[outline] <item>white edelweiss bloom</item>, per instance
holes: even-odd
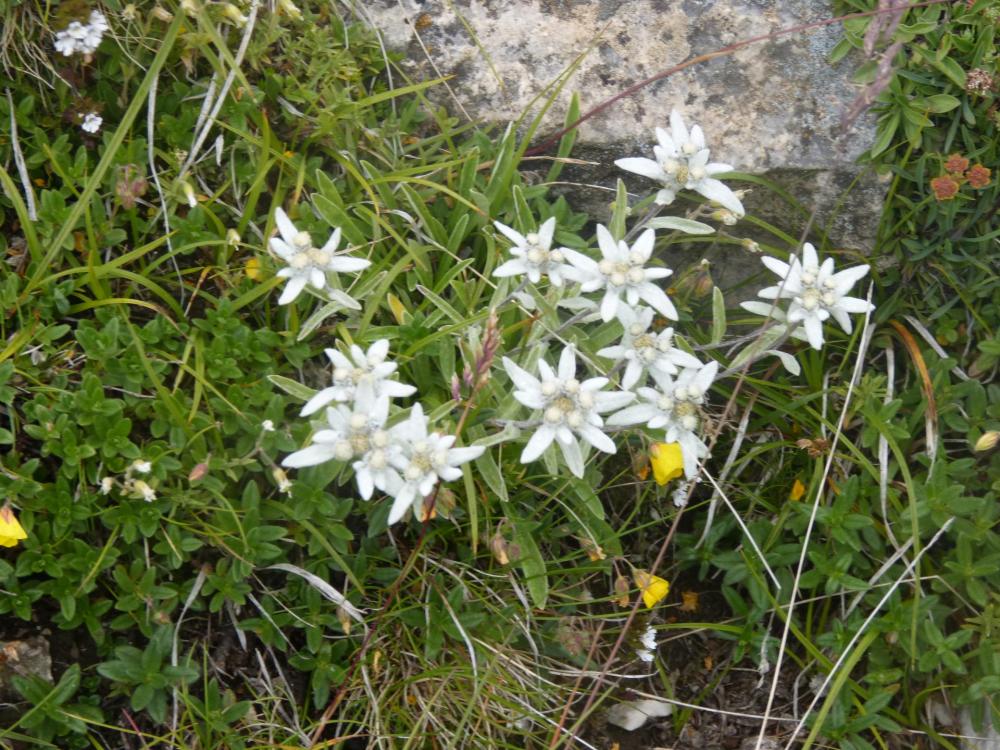
[[[780,325],[782,330],[787,330],[789,327],[787,317],[785,313],[782,309],[772,302],[763,302],[755,300],[740,302],[740,307],[751,313],[775,320]],[[795,326],[790,335],[793,338],[802,341],[809,341],[803,326]]]
[[[315,433],[311,445],[287,456],[282,462],[282,466],[289,468],[299,468],[316,465],[329,461],[349,462],[362,457],[372,449],[372,437],[381,431],[388,416],[389,398],[384,395],[377,397],[368,385],[359,389],[356,399],[352,405],[339,404],[326,410],[327,427]]]
[[[566,264],[564,252],[561,248],[551,249],[556,223],[555,217],[551,217],[542,224],[536,233],[521,234],[498,221],[494,221],[494,226],[508,239],[514,244],[509,251],[514,258],[502,264],[493,271],[493,276],[504,277],[527,275],[531,282],[537,284],[543,275],[547,275],[554,287],[562,287],[568,270],[572,274],[572,268]]]
[[[95,112],[90,112],[85,116],[81,125],[81,129],[90,133],[97,133],[100,129],[104,119]]]
[[[372,344],[366,353],[357,344],[350,347],[350,358],[334,349],[324,350],[334,367],[332,381],[332,385],[317,392],[304,406],[300,413],[301,416],[308,416],[332,402],[345,402],[353,400],[359,386],[371,387],[375,397],[386,396],[390,398],[401,398],[413,395],[416,391],[415,387],[388,379],[390,375],[396,371],[398,364],[386,360],[390,341],[383,339]]]
[[[455,436],[451,435],[444,436],[436,432],[428,434],[428,422],[419,403],[412,408],[409,418],[391,429],[391,434],[396,448],[390,458],[392,465],[398,470],[401,481],[393,490],[394,499],[388,518],[389,525],[398,522],[408,509],[412,507],[419,516],[425,498],[432,492],[438,481],[454,481],[462,476],[462,470],[456,467],[481,456],[485,449],[481,446],[454,448]]]
[[[656,629],[652,626],[648,626],[641,637],[641,648],[637,650],[637,654],[638,658],[645,662],[654,662],[657,645],[656,636]]]
[[[278,301],[279,305],[288,304],[298,297],[308,283],[319,291],[324,289],[339,302],[352,309],[360,309],[360,305],[348,295],[338,290],[327,287],[327,272],[356,272],[368,267],[371,263],[367,259],[339,256],[335,254],[341,238],[341,228],[336,228],[327,242],[320,248],[315,247],[308,232],[298,231],[283,209],[279,207],[274,213],[280,236],[269,239],[269,248],[289,265],[277,272],[277,276],[287,278],[288,282]]]
[[[655,242],[655,232],[651,229],[645,230],[630,249],[625,241],[615,241],[606,227],[597,225],[598,244],[603,257],[599,262],[568,248],[564,248],[565,255],[577,271],[577,278],[581,283],[581,292],[591,292],[604,289],[605,293],[600,307],[601,317],[606,322],[614,318],[619,309],[620,295],[624,291],[627,304],[635,307],[641,299],[670,320],[678,320],[677,311],[665,292],[652,281],[670,276],[673,272],[668,268],[647,267]]]
[[[626,320],[622,320],[624,331],[620,344],[602,349],[596,353],[600,356],[627,363],[621,384],[624,389],[629,389],[638,383],[647,371],[656,371],[666,374],[676,374],[679,367],[700,367],[701,363],[696,357],[673,346],[673,328],[667,328],[659,332],[648,332],[655,313],[649,308],[643,307],[634,312],[628,311]]]
[[[599,414],[621,408],[633,400],[635,395],[625,392],[600,392],[609,383],[608,377],[596,377],[579,382],[576,378],[576,359],[574,347],[568,346],[561,353],[557,372],[544,359],[537,363],[540,379],[532,375],[508,358],[503,358],[503,364],[515,387],[514,398],[529,408],[541,411],[542,422],[527,443],[520,458],[521,463],[529,463],[537,459],[554,441],[558,442],[567,466],[576,477],[583,477],[584,463],[577,436],[599,450],[612,454],[616,452],[615,442],[601,430],[605,423]]]
[[[783,279],[781,284],[763,289],[758,293],[760,297],[771,300],[791,299],[786,317],[789,324],[802,323],[810,345],[815,349],[821,349],[823,342],[823,322],[832,317],[846,333],[852,332],[851,314],[868,313],[875,307],[865,300],[846,296],[853,286],[870,271],[868,266],[859,265],[835,273],[833,259],[828,258],[820,264],[815,248],[811,243],[803,243],[801,262],[797,256],[793,256],[790,263],[768,256],[762,256],[761,260],[769,269]]]
[[[718,370],[718,363],[713,361],[698,368],[684,368],[675,380],[669,375],[656,372],[651,373],[658,385],[657,389],[645,387],[636,390],[642,402],[629,406],[610,416],[607,421],[608,425],[621,426],[639,424],[645,424],[649,429],[665,429],[665,443],[680,443],[684,466],[685,476],[690,479],[696,476],[699,459],[708,456],[708,449],[698,435],[701,419],[701,408],[708,390],[714,380]]]
[[[689,131],[678,111],[672,110],[670,117],[670,130],[656,128],[658,144],[653,148],[655,160],[640,157],[619,159],[614,163],[621,168],[660,182],[662,186],[656,197],[657,204],[666,205],[672,203],[680,189],[692,190],[731,211],[738,217],[743,217],[745,211],[737,195],[713,175],[733,171],[733,167],[727,164],[709,162],[710,150],[706,147],[703,131],[696,124]]]

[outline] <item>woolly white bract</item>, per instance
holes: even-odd
[[[797,256],[792,256],[790,264],[767,255],[761,258],[765,266],[784,280],[780,284],[763,289],[758,293],[760,297],[771,300],[784,299],[792,300],[785,316],[789,325],[801,323],[811,346],[818,350],[823,347],[823,322],[832,317],[847,334],[853,330],[850,314],[866,313],[875,307],[865,300],[846,296],[856,282],[869,273],[869,267],[859,265],[835,273],[833,259],[829,257],[820,264],[814,245],[804,242],[801,262]]]
[[[612,454],[616,452],[614,441],[601,430],[604,424],[600,414],[620,408],[634,399],[634,395],[626,392],[600,392],[610,381],[605,377],[595,377],[581,382],[576,379],[576,363],[575,348],[569,345],[561,353],[557,372],[545,360],[539,360],[537,365],[541,378],[535,377],[508,358],[503,358],[503,364],[515,387],[514,396],[518,401],[529,408],[541,411],[542,421],[526,445],[520,458],[521,463],[529,463],[540,457],[554,441],[558,443],[566,463],[574,475],[581,478],[584,473],[583,455],[577,437],[581,438],[597,449]]]
[[[643,301],[671,320],[678,320],[677,311],[665,292],[652,281],[670,276],[672,271],[666,268],[647,267],[655,242],[655,232],[651,229],[645,230],[630,249],[625,241],[616,241],[605,226],[597,225],[597,238],[603,260],[596,261],[579,252],[566,248],[564,252],[569,261],[578,271],[577,278],[581,283],[581,291],[587,293],[604,289],[604,296],[600,306],[601,317],[606,322],[612,320],[618,312],[623,292],[628,305],[634,306]]]
[[[347,308],[360,309],[358,303],[342,291],[327,286],[327,272],[356,272],[368,267],[371,262],[365,259],[335,255],[341,236],[341,229],[337,227],[322,248],[315,247],[309,233],[297,229],[280,206],[274,213],[280,236],[269,239],[269,248],[289,266],[278,271],[277,276],[289,279],[278,301],[279,305],[288,304],[298,297],[307,284],[324,291]]]
[[[554,286],[561,287],[564,282],[564,277],[572,278],[573,269],[565,263],[565,255],[562,249],[550,249],[555,231],[556,221],[554,217],[545,221],[536,232],[523,235],[498,221],[494,221],[494,226],[508,239],[514,243],[509,252],[515,257],[505,262],[493,271],[493,276],[504,277],[526,275],[533,284],[539,283],[543,275],[547,276]]]
[[[639,157],[616,159],[615,164],[623,169],[660,182],[662,186],[656,197],[656,202],[665,205],[672,203],[680,189],[692,190],[742,217],[745,211],[739,199],[731,189],[713,175],[733,171],[733,167],[727,164],[709,162],[710,151],[706,146],[703,132],[699,125],[694,125],[689,131],[677,110],[672,110],[670,117],[670,131],[656,127],[658,144],[653,148],[655,160]]]
[[[416,387],[387,379],[397,370],[397,364],[386,360],[390,343],[386,338],[372,344],[366,353],[356,344],[350,347],[350,358],[334,349],[325,349],[326,354],[334,366],[332,385],[317,392],[304,406],[299,415],[307,417],[332,402],[347,402],[354,399],[356,390],[361,386],[368,386],[376,397],[384,395],[390,398],[408,397],[416,392]]]
[[[411,506],[419,517],[424,500],[432,492],[439,481],[454,481],[462,476],[462,470],[457,467],[482,455],[485,449],[480,446],[454,448],[455,436],[451,435],[444,436],[436,432],[428,434],[428,423],[420,404],[415,404],[407,420],[392,428],[391,435],[393,446],[389,460],[398,473],[385,490],[394,497],[388,520],[389,525],[398,522]]]
[[[701,407],[708,389],[714,380],[718,370],[718,363],[714,361],[697,368],[684,368],[675,380],[669,375],[655,372],[651,373],[659,388],[642,387],[637,390],[641,403],[629,406],[610,416],[607,421],[608,425],[621,426],[643,424],[654,430],[663,429],[665,433],[664,441],[670,443],[675,442],[680,444],[684,465],[685,476],[690,479],[696,475],[699,459],[708,456],[708,448],[702,441],[698,433],[701,422]]]
[[[623,337],[619,345],[603,348],[596,353],[600,356],[627,363],[621,383],[623,388],[628,389],[641,382],[645,373],[651,371],[667,374],[676,374],[679,367],[699,367],[701,363],[696,357],[673,346],[673,328],[667,328],[659,332],[648,332],[655,312],[649,308],[639,308],[636,312],[627,314],[622,322],[624,329]]]

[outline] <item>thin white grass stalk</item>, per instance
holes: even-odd
[[[765,569],[778,591],[780,591],[782,587],[776,576],[768,564],[764,555],[741,517],[729,500],[721,487],[706,468],[702,465],[702,472],[715,489],[715,491],[723,500],[732,513],[737,523],[749,542],[751,546],[760,559]]]
[[[730,470],[738,456],[748,428],[748,424],[752,409],[747,407],[741,420],[730,452],[719,475],[720,484],[726,481]],[[714,516],[720,494],[720,490],[715,490],[710,500],[704,529],[699,539],[694,545],[695,549],[700,548],[707,538],[713,523]]]
[[[915,318],[909,315],[902,316],[917,332],[925,341],[937,355],[943,359],[948,359],[949,356],[936,340],[931,332],[919,321]],[[957,365],[950,370],[955,376],[962,380],[966,381],[971,378],[962,368]],[[967,341],[972,341],[973,337],[969,336]]]
[[[880,488],[880,505],[887,536],[894,548],[898,551],[900,546],[893,532],[888,513],[888,471],[889,447],[887,437],[880,433],[878,445],[879,474]],[[891,345],[885,350],[886,356],[886,365],[887,383],[886,394],[882,404],[886,405],[891,402],[894,396],[895,361],[894,350]]]
[[[260,651],[255,649],[254,653],[257,658],[262,675],[265,688],[274,699],[276,712],[280,714],[286,728],[290,727],[298,736],[305,746],[309,746],[309,736],[301,728],[295,700],[287,700],[291,708],[292,713],[291,718],[280,705],[293,695],[288,688],[288,683],[284,676],[279,664],[268,646],[268,653],[274,662],[283,685],[281,690],[286,698],[280,697],[277,689]]]
[[[206,568],[201,567],[174,626],[171,649],[171,667],[178,667],[178,636],[186,613],[198,595],[207,577]],[[173,705],[172,716],[171,732],[176,734],[179,717],[178,690],[176,686],[172,690],[172,701]]]
[[[893,554],[889,559],[884,562],[868,581],[869,586],[874,585],[878,579],[888,571],[909,549],[913,544],[913,540],[909,539],[906,543]],[[845,613],[845,617],[851,614],[868,592],[864,591],[858,593],[852,602],[847,608]]]
[[[478,682],[478,667],[475,649],[466,631],[447,599],[447,597],[442,596],[441,600],[444,606],[465,643],[468,650],[474,679]]]
[[[259,0],[253,0],[248,15],[248,19],[243,31],[243,36],[234,59],[234,64],[230,70],[216,98],[207,120],[196,137],[185,161],[178,173],[178,179],[182,179],[190,168],[215,122],[219,112],[224,103],[242,62],[249,44],[256,21],[259,4]]]
[[[160,201],[160,211],[162,212],[164,228],[164,235],[168,252],[178,280],[178,293],[181,306],[185,305],[186,297],[182,274],[173,251],[169,213],[167,208],[166,199],[156,166],[154,149],[155,145],[155,115],[159,76],[157,74],[152,80],[147,99],[147,159],[150,173]]]
[[[836,449],[854,390],[863,369],[865,356],[874,328],[870,325],[871,305],[866,312],[854,370],[832,440],[823,475],[816,489],[816,496],[813,502],[788,604],[776,663],[763,718],[754,750],[760,750],[763,744],[769,717],[773,706],[792,622],[801,577],[803,573],[811,536],[819,506],[836,453]],[[867,297],[869,304],[874,286],[870,284]]]
[[[11,145],[17,169],[25,195],[25,203],[28,217],[32,222],[38,219],[34,195],[26,165],[19,143],[14,103],[9,89],[5,89],[10,110],[11,124]]]
[[[785,750],[790,749],[797,735],[801,730],[814,707],[824,694],[829,684],[840,667],[850,655],[853,647],[878,614],[882,607],[911,572],[924,554],[935,545],[939,538],[949,529],[955,518],[951,517],[942,526],[926,546],[921,549],[908,564],[901,575],[885,593],[842,651],[841,655],[833,665],[820,687],[815,691],[816,695],[810,703],[803,716],[794,729],[785,746]]]

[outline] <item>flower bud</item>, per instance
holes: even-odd
[[[973,450],[976,452],[983,452],[991,450],[997,445],[1000,440],[1000,431],[992,430],[984,433],[976,442]]]
[[[226,238],[226,243],[228,247],[234,248],[238,246],[241,241],[240,235],[236,229],[231,228],[227,231]]]
[[[167,24],[173,20],[173,14],[171,13],[161,6],[155,6],[151,13],[153,18]]]

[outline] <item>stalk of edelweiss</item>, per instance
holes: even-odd
[[[332,348],[324,350],[334,367],[332,379],[332,385],[319,391],[303,406],[300,415],[306,417],[332,402],[347,402],[354,399],[357,389],[362,386],[370,387],[376,397],[383,395],[393,398],[405,398],[417,392],[415,387],[388,379],[397,369],[398,364],[386,360],[390,343],[386,338],[372,344],[366,353],[356,344],[350,347],[350,358]]]
[[[626,303],[634,307],[641,299],[670,320],[678,320],[676,308],[662,289],[652,282],[670,276],[673,272],[668,268],[647,267],[655,242],[655,232],[651,229],[645,230],[630,248],[624,241],[615,241],[608,229],[598,224],[596,232],[602,260],[596,261],[577,251],[567,248],[562,249],[570,262],[577,270],[577,278],[581,283],[581,291],[587,293],[604,289],[604,296],[600,306],[601,317],[606,323],[614,318],[620,307],[620,297],[624,292]]]
[[[659,388],[640,387],[637,392],[642,402],[625,408],[609,417],[606,423],[610,426],[621,426],[644,424],[651,429],[665,431],[664,441],[668,443],[678,443],[681,447],[685,476],[689,479],[696,477],[699,459],[708,456],[708,449],[698,434],[701,421],[702,406],[708,389],[714,380],[718,370],[718,363],[714,361],[697,368],[685,367],[675,380],[669,375],[652,371],[652,375]]]
[[[802,260],[793,255],[790,264],[766,255],[760,259],[769,269],[783,279],[781,284],[763,289],[758,293],[760,297],[771,300],[784,299],[791,300],[786,316],[789,326],[801,323],[811,346],[818,351],[823,346],[823,322],[832,317],[848,335],[852,329],[850,314],[861,314],[869,312],[875,307],[865,300],[846,296],[856,282],[869,273],[869,266],[858,265],[835,273],[833,258],[828,258],[820,264],[814,245],[804,242],[802,250]]]
[[[508,358],[503,358],[503,364],[515,387],[514,397],[523,405],[541,412],[542,421],[526,445],[520,458],[521,463],[529,463],[540,457],[554,441],[558,443],[567,466],[576,477],[584,477],[584,464],[579,438],[601,451],[612,454],[616,452],[615,442],[602,431],[604,423],[600,414],[620,408],[634,399],[634,395],[626,392],[600,392],[610,381],[605,377],[594,377],[581,382],[576,379],[576,358],[574,346],[567,346],[560,355],[557,372],[546,362],[540,359],[537,365],[541,378],[535,377]]]
[[[738,217],[743,217],[745,211],[737,195],[713,175],[733,171],[733,167],[727,164],[709,162],[710,151],[706,146],[702,129],[696,124],[689,131],[677,110],[672,110],[670,117],[670,131],[656,127],[658,144],[653,148],[655,160],[639,157],[619,159],[614,162],[620,168],[660,182],[662,186],[655,199],[658,204],[667,205],[673,202],[678,192],[683,189],[692,190],[731,211]]]
[[[327,273],[332,272],[358,272],[372,264],[366,259],[334,255],[341,240],[341,228],[336,228],[327,242],[320,248],[315,247],[309,233],[297,229],[280,206],[274,213],[280,236],[269,239],[269,248],[289,266],[278,271],[277,276],[289,279],[278,301],[279,305],[288,304],[295,300],[308,284],[320,291],[325,291],[334,299],[349,309],[360,309],[360,305],[347,294],[328,285]]]
[[[659,372],[665,374],[676,374],[679,367],[699,367],[701,363],[696,357],[673,346],[673,328],[667,328],[659,332],[649,332],[654,314],[652,309],[643,307],[622,317],[631,318],[623,322],[624,332],[620,344],[602,349],[596,353],[600,356],[627,363],[621,384],[624,389],[629,389],[643,380],[646,371]]]

